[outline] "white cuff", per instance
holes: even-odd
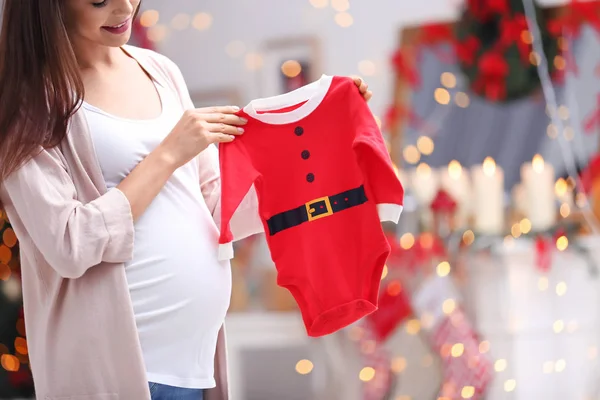
[[[377,210],[381,221],[389,221],[393,222],[397,224],[399,220],[403,207],[402,205],[386,203],[377,204]]]
[[[219,261],[228,260],[232,259],[234,256],[233,246],[233,242],[229,242],[224,244],[219,244],[218,249],[218,259]]]

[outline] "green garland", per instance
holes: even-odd
[[[532,55],[531,38],[528,29],[522,0],[470,0],[456,29],[457,48],[464,50],[458,54],[460,68],[466,77],[473,92],[491,101],[507,102],[525,97],[540,89],[540,81],[535,56]],[[559,52],[558,41],[548,33],[546,18],[543,11],[536,5],[537,22],[541,33],[543,46],[549,69],[550,75],[554,76],[557,71],[554,61]]]

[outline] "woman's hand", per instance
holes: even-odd
[[[192,109],[186,111],[166,138],[123,179],[117,187],[127,198],[129,202],[134,222],[138,220],[177,169],[188,162],[213,143],[222,142],[231,142],[235,136],[242,133],[241,126],[247,122],[233,114],[238,111],[238,107],[212,107],[208,108]]]
[[[213,143],[230,142],[238,135],[243,133],[241,126],[245,125],[248,121],[235,115],[239,108],[230,106],[212,107],[186,110],[178,123],[160,145],[158,149],[164,158],[177,168],[188,162]]]
[[[360,93],[362,94],[365,101],[369,101],[370,100],[372,96],[372,92],[368,89],[368,84],[361,78],[357,76],[353,76],[350,78],[352,78],[355,84],[358,88]]]

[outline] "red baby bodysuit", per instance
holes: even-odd
[[[244,133],[232,142],[220,146],[220,162],[222,185],[220,250],[229,249],[233,238],[228,224],[238,206],[253,185],[258,198],[259,210],[270,252],[278,272],[277,284],[288,289],[298,303],[308,335],[316,337],[332,333],[376,310],[380,279],[390,248],[379,221],[398,221],[403,206],[403,189],[393,167],[381,133],[366,103],[350,78],[323,75],[319,80],[283,95],[253,101],[237,114],[248,119]],[[232,255],[220,252],[224,258]]]

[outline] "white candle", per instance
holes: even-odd
[[[411,178],[411,189],[419,204],[423,224],[426,229],[431,229],[433,225],[433,214],[430,208],[431,203],[438,191],[439,187],[439,177],[436,171],[432,170],[428,164],[421,163],[412,171]]]
[[[471,212],[471,204],[472,200],[471,185],[468,173],[461,165],[458,161],[454,160],[448,164],[447,168],[441,168],[440,175],[441,187],[457,202],[456,222],[458,227],[463,227],[467,226],[469,217]]]
[[[495,162],[491,157],[487,157],[481,165],[472,166],[472,175],[474,196],[473,197],[473,210],[475,218],[475,230],[480,233],[487,234],[502,234],[504,229],[504,175],[503,171]]]
[[[521,168],[521,179],[524,185],[527,202],[526,208],[527,212],[527,217],[530,221],[534,231],[544,231],[550,228],[556,221],[556,206],[554,189],[555,185],[555,174],[552,166],[545,163],[542,157],[539,154],[534,156],[532,162],[523,164]]]
[[[415,196],[419,202],[420,206],[428,208],[438,191],[439,187],[439,177],[435,171],[431,169],[429,165],[421,162],[412,172],[411,181],[411,187]]]

